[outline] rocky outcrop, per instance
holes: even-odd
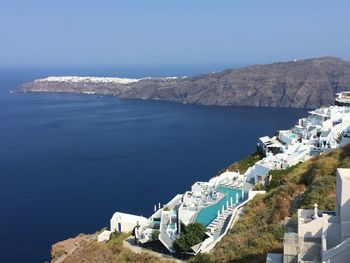
[[[92,93],[117,96],[121,98],[152,99],[204,105],[258,106],[277,107],[289,107],[312,108],[334,104],[334,94],[343,90],[350,90],[350,62],[342,59],[331,57],[318,58],[296,61],[282,62],[265,65],[255,65],[239,69],[229,69],[222,72],[183,78],[149,78],[123,83],[83,81],[79,82],[65,81],[47,81],[43,80],[25,84],[20,87],[21,91],[44,92],[55,92]]]

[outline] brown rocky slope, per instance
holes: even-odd
[[[350,62],[339,58],[331,57],[322,57],[311,59],[276,63],[264,65],[255,65],[238,69],[230,69],[217,73],[207,74],[191,77],[173,79],[159,78],[144,79],[132,84],[113,84],[54,82],[33,82],[22,85],[19,89],[23,91],[63,92],[82,93],[90,90],[97,94],[114,95],[122,98],[145,99],[154,99],[184,103],[204,105],[258,106],[275,107],[289,107],[312,108],[333,105],[335,93],[344,90],[350,90]]]

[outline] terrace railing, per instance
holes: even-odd
[[[169,236],[167,232],[168,225],[170,221],[169,214],[163,211],[161,219],[159,239],[167,249],[171,252],[175,252],[173,246],[173,242]]]

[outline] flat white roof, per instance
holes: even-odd
[[[119,219],[119,218],[124,221],[127,221],[134,222],[142,220],[147,220],[147,218],[141,216],[130,214],[118,212],[115,212],[112,217],[112,219]]]
[[[263,143],[269,141],[271,141],[271,138],[268,136],[262,136],[264,137],[260,137],[259,140],[263,142]]]
[[[311,111],[309,111],[309,114],[320,115],[318,116],[326,117],[330,117],[329,108],[318,108],[318,109]]]
[[[337,170],[340,176],[343,181],[350,181],[350,169],[348,168],[338,168]]]
[[[265,137],[260,137],[259,140],[268,147],[281,147],[282,145],[279,141],[274,138],[276,137],[271,138],[268,136],[263,136]]]

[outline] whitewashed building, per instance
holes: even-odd
[[[266,262],[275,263],[311,262],[334,263],[346,263],[350,262],[350,169],[338,168],[336,174],[336,211],[318,211],[318,207],[316,203],[313,209],[299,209],[297,225],[292,225],[289,218],[286,219],[286,223],[284,239],[284,248],[283,257],[280,257],[268,255]]]
[[[111,231],[131,232],[137,225],[141,227],[135,228],[135,236],[141,245],[158,239],[170,252],[176,252],[172,244],[181,236],[181,224],[187,225],[194,222],[202,223],[206,228],[206,237],[204,241],[192,247],[192,254],[209,252],[221,239],[228,231],[239,208],[253,198],[255,194],[261,194],[262,192],[252,190],[255,184],[268,176],[270,170],[279,170],[288,168],[300,162],[305,161],[313,156],[341,146],[350,141],[350,108],[333,106],[328,108],[322,108],[309,112],[309,116],[299,120],[297,125],[289,130],[280,131],[271,138],[267,136],[259,138],[258,148],[266,156],[247,169],[244,174],[228,170],[212,178],[207,182],[197,182],[192,185],[190,190],[175,196],[163,207],[159,204],[154,206],[154,212],[148,220],[144,217],[116,212],[111,219]],[[269,262],[273,262],[279,255],[270,255]],[[109,233],[105,232],[99,239],[105,240]],[[304,212],[299,216],[301,217],[310,212]],[[343,212],[346,207],[342,205]]]
[[[146,223],[147,222],[147,218],[140,216],[125,213],[117,212],[116,213],[115,212],[110,220],[110,231],[115,232],[113,231],[122,232],[131,232],[138,225],[142,225]]]
[[[288,168],[299,163],[307,160],[314,156],[345,145],[350,143],[350,107],[331,106],[319,108],[309,112],[307,117],[299,119],[296,126],[289,130],[279,130],[276,135],[271,138],[267,136],[260,137],[257,145],[258,151],[264,155],[265,157],[247,170],[245,174],[248,182],[255,183],[261,178],[265,178],[268,174],[268,170],[280,170]]]

